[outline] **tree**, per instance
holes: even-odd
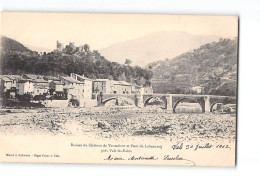
[[[84,44],[84,46],[83,47],[86,52],[87,52],[91,49],[90,48],[88,44]]]
[[[136,80],[136,84],[140,86],[144,86],[146,82],[146,81],[142,75],[140,78]]]
[[[129,59],[126,59],[126,64],[120,64],[115,62],[111,62],[107,60],[96,50],[87,52],[87,54],[79,52],[76,52],[76,48],[73,43],[69,43],[65,48],[65,49],[59,52],[53,52],[45,53],[45,55],[38,55],[37,53],[29,52],[18,52],[14,51],[2,53],[0,61],[1,70],[3,74],[26,74],[24,73],[47,75],[61,75],[65,76],[74,73],[82,75],[83,74],[87,77],[93,79],[103,78],[105,79],[125,81],[133,83],[139,83],[139,85],[149,85],[153,74],[152,70],[145,69],[138,66],[133,67],[129,65],[133,62]],[[83,50],[88,50],[89,46],[85,43]],[[57,44],[60,46],[60,43]]]
[[[128,59],[126,59],[125,62],[125,64],[129,66],[132,62],[132,60]]]
[[[124,73],[123,73],[119,75],[118,80],[119,81],[126,81],[126,78]]]
[[[73,42],[70,42],[69,45],[66,45],[65,50],[66,53],[69,54],[73,54],[74,49],[75,51],[75,46]]]

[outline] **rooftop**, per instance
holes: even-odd
[[[6,82],[12,82],[12,80],[5,76],[4,75],[1,79]]]
[[[36,78],[35,83],[48,83],[46,80],[42,79],[37,79]]]
[[[71,77],[60,77],[67,81],[73,83],[82,84],[84,83],[79,81],[75,79],[74,79]]]
[[[3,76],[7,77],[12,80],[17,79],[22,79],[22,76],[20,75],[3,75]]]
[[[92,80],[95,81],[111,81],[108,79],[94,79],[96,80]]]
[[[88,78],[83,75],[82,76],[74,73],[72,73],[73,76],[73,74],[80,78],[84,80],[91,80],[92,82],[92,79]]]
[[[16,83],[22,83],[31,82],[33,81],[22,79],[24,80],[20,80]]]
[[[131,84],[125,81],[114,81],[113,79],[112,83],[116,85],[124,85],[131,86]]]
[[[41,75],[27,74],[24,74],[25,79],[26,78],[33,79],[43,78],[42,77]]]
[[[43,79],[48,80],[58,80],[60,79],[54,76],[44,76]]]

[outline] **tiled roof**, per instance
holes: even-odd
[[[91,80],[92,82],[92,79],[88,78],[87,77],[76,74],[73,74],[80,78],[86,80]]]
[[[1,78],[1,79],[6,82],[10,82],[13,81],[8,78],[9,77],[4,76]]]
[[[95,81],[111,81],[108,79],[94,79],[96,80],[92,80]]]
[[[45,80],[43,79],[36,79],[35,82],[38,83],[49,83]]]
[[[37,79],[41,77],[42,77],[42,76],[31,74],[25,74],[24,76],[29,78],[30,79]]]
[[[9,79],[13,80],[17,79],[15,80],[19,79],[22,79],[22,76],[20,75],[6,75]]]
[[[71,78],[73,77],[62,77],[63,79],[72,83],[77,83],[81,84],[79,83],[83,84],[83,82],[77,81],[78,80]]]
[[[131,86],[131,84],[125,81],[114,81],[113,79],[112,83],[115,85],[124,85]]]
[[[27,80],[20,80],[16,83],[22,83],[31,82],[33,81]]]

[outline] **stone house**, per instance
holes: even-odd
[[[16,93],[19,95],[29,94],[33,94],[34,90],[34,83],[30,80],[19,80],[16,84]]]

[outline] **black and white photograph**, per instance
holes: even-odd
[[[187,15],[131,14],[93,13],[1,12],[1,39],[0,142],[1,146],[0,157],[1,162],[65,163],[123,164],[201,166],[235,166],[236,154],[237,125],[238,73],[238,16]]]

